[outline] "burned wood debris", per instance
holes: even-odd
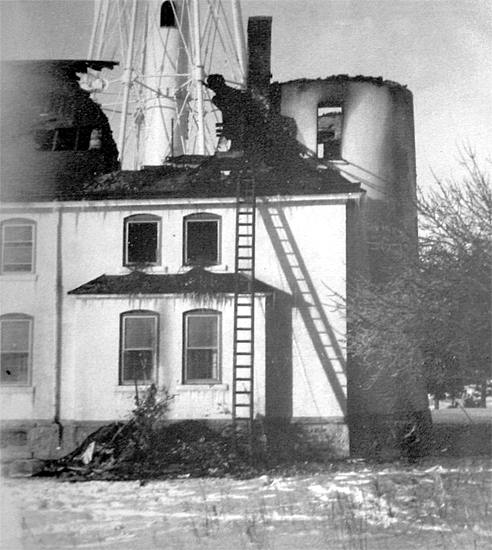
[[[294,473],[318,468],[323,461],[323,453],[311,446],[304,434],[291,424],[271,426],[270,435],[265,432],[266,427],[260,418],[253,424],[252,441],[246,432],[234,432],[230,423],[221,429],[212,427],[204,421],[190,420],[169,423],[166,417],[173,396],[168,394],[166,388],[159,389],[153,384],[148,389],[135,395],[136,406],[127,422],[114,422],[102,427],[87,437],[78,448],[69,454],[57,460],[46,460],[36,475],[40,477],[56,477],[68,481],[106,480],[110,481],[202,477],[227,477],[246,478],[268,473]]]
[[[87,437],[79,447],[69,454],[57,460],[46,460],[38,476],[53,476],[72,481],[154,479],[173,477],[198,477],[207,476],[246,475],[251,468],[250,457],[240,436],[233,439],[232,434],[228,429],[221,432],[214,430],[201,421],[188,420],[172,423],[165,420],[172,397],[165,388],[159,389],[153,384],[141,393],[136,385],[135,408],[127,422],[115,422],[101,428]]]
[[[204,422],[188,420],[163,426],[153,431],[151,435],[136,420],[132,419],[124,423],[114,423],[104,426],[92,434],[74,451],[61,459],[46,461],[42,470],[37,476],[55,476],[69,481],[158,479],[188,477],[216,477],[231,476],[248,477],[256,473],[246,449],[240,442],[237,448],[234,447],[230,431],[219,432],[207,426]]]

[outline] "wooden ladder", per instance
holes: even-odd
[[[243,428],[246,429],[249,439],[250,453],[252,450],[252,428],[254,416],[254,351],[255,291],[254,287],[255,269],[255,237],[256,207],[255,184],[254,176],[250,171],[242,170],[237,176],[236,200],[235,275],[236,279],[234,299],[234,328],[232,413],[234,436]]]

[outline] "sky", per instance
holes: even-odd
[[[273,16],[272,56],[272,80],[281,82],[299,78],[322,78],[336,74],[379,76],[407,86],[414,96],[418,182],[423,188],[431,184],[435,175],[442,178],[459,176],[458,162],[460,149],[469,146],[483,159],[492,159],[492,3],[488,0],[241,0],[244,25],[252,14]],[[92,0],[0,0],[1,59],[59,59],[86,58],[91,32],[94,8]]]

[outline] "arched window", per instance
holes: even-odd
[[[183,261],[184,265],[215,265],[220,263],[220,216],[214,214],[202,213],[187,215],[184,219],[184,257]]]
[[[1,378],[0,380],[2,385],[28,385],[30,381],[32,342],[33,318],[27,315],[18,313],[13,313],[0,316],[0,340],[1,344],[0,349]]]
[[[174,2],[168,1],[164,1],[161,7],[160,16],[160,27],[176,27],[176,8]]]
[[[156,381],[158,344],[158,325],[159,317],[156,312],[145,310],[134,310],[122,313],[120,317],[120,385],[143,384],[149,384]]]
[[[35,232],[35,223],[29,219],[17,218],[4,220],[1,225],[1,273],[10,273],[17,272],[30,273],[34,272]]]
[[[196,309],[184,313],[184,332],[183,336],[184,348],[184,365],[183,384],[209,384],[220,383],[220,352],[221,330],[221,312],[209,309]]]
[[[124,265],[132,266],[147,265],[158,265],[161,263],[160,252],[160,229],[161,221],[159,217],[148,214],[139,214],[125,218],[124,235]]]

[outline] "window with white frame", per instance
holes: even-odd
[[[220,363],[221,317],[220,312],[208,309],[191,310],[184,314],[184,384],[203,384],[220,383]]]
[[[159,265],[161,261],[160,254],[160,229],[161,221],[159,217],[147,214],[140,214],[125,218],[124,242],[124,264],[128,266],[153,265]]]
[[[1,385],[28,385],[30,382],[30,374],[32,339],[32,331],[33,321],[32,317],[22,314],[9,314],[0,316],[0,343]]]
[[[5,220],[1,225],[1,273],[31,273],[34,271],[35,227],[35,223],[26,219],[17,218],[15,219]]]
[[[220,263],[220,216],[212,214],[202,213],[189,215],[184,218],[184,265],[216,265]]]
[[[145,310],[134,310],[121,314],[120,379],[120,385],[141,384],[148,384],[156,381],[158,344],[158,314],[154,312]]]

